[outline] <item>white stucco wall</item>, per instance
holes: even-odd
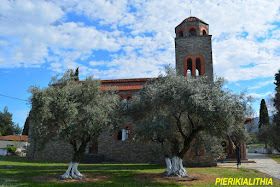
[[[0,148],[0,156],[4,156],[7,155],[7,149],[3,148]]]
[[[0,140],[0,150],[2,147],[2,149],[7,147],[8,145],[12,145],[18,148],[25,148],[26,150],[27,146],[28,143],[27,142],[19,141],[14,141]]]

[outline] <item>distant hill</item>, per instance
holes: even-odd
[[[255,117],[254,119],[253,117],[252,126],[250,127],[251,129],[249,133],[252,134],[256,133],[260,130],[258,129],[259,125],[259,117]],[[270,118],[270,122],[272,122],[273,118],[273,116],[268,117]],[[247,123],[245,127],[246,129],[247,131],[249,127],[248,128],[248,124]]]

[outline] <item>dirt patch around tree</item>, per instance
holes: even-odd
[[[71,179],[67,179],[63,180],[59,179],[60,175],[58,174],[53,174],[38,176],[28,178],[28,180],[30,180],[36,182],[41,182],[48,183],[46,182],[57,183],[90,183],[101,182],[108,181],[111,177],[110,175],[100,174],[89,173],[85,173],[86,178],[84,178],[80,180]]]
[[[197,173],[193,172],[189,175],[192,177],[188,178],[170,177],[168,177],[165,175],[161,173],[142,173],[136,176],[135,175],[135,180],[139,181],[140,182],[150,182],[169,183],[174,183],[182,185],[186,185],[186,186],[190,185],[199,184],[208,184],[214,182],[215,182],[217,175],[201,173]]]

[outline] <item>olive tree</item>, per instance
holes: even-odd
[[[84,81],[75,81],[75,77],[71,76],[73,74],[72,70],[65,72],[62,78],[54,77],[53,79],[47,88],[31,87],[30,91],[32,95],[30,99],[32,107],[30,113],[30,120],[32,124],[32,134],[35,140],[35,146],[42,149],[46,141],[51,137],[51,140],[62,140],[70,143],[74,149],[72,159],[67,170],[60,178],[65,179],[71,178],[78,179],[85,177],[76,169],[85,151],[87,145],[91,140],[96,139],[104,130],[108,130],[116,128],[120,121],[118,113],[119,109],[119,99],[112,89],[104,91],[101,90],[101,85],[100,81],[89,77]]]
[[[188,177],[189,175],[183,166],[182,160],[190,148],[193,140],[201,140],[212,148],[218,147],[221,143],[220,139],[225,138],[229,134],[236,137],[239,141],[245,140],[247,137],[244,128],[244,124],[246,113],[249,108],[247,104],[247,100],[244,94],[233,94],[230,90],[223,88],[225,81],[220,78],[213,82],[207,82],[207,79],[201,77],[191,78],[193,77],[176,76],[173,70],[168,70],[167,75],[162,75],[157,78],[150,81],[134,98],[130,111],[130,115],[134,121],[138,126],[136,133],[136,137],[148,140],[156,140],[163,145],[165,159],[167,166],[167,175],[170,176]],[[167,157],[170,153],[172,156],[172,165]]]

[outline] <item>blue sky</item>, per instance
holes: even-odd
[[[81,79],[93,74],[95,78],[104,79],[129,78],[156,77],[166,64],[175,64],[174,34],[174,28],[186,18],[190,16],[189,12],[191,8],[192,15],[201,19],[209,24],[212,37],[213,58],[215,75],[224,77],[228,80],[227,87],[238,93],[246,90],[247,94],[256,98],[254,105],[257,117],[261,98],[267,99],[274,94],[274,75],[280,67],[280,0],[246,0],[242,1],[228,0],[207,0],[203,1],[179,0],[151,0],[147,1],[131,0],[70,0],[66,1],[48,0],[16,0],[12,1],[1,0],[0,12],[0,111],[6,106],[13,115],[13,120],[22,127],[28,114],[30,106],[27,101],[29,96],[28,90],[31,85],[37,85],[43,87],[47,86],[52,76],[63,72],[68,69],[80,68]],[[1,94],[22,99],[18,100],[2,96]]]

